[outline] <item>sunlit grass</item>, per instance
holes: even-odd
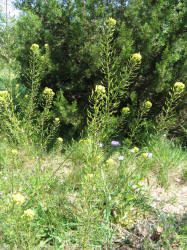
[[[28,154],[28,151],[15,148],[14,151],[5,143],[1,143],[0,158],[1,165],[0,186],[1,196],[0,207],[1,227],[0,225],[1,237],[1,247],[40,249],[45,246],[60,249],[73,248],[90,249],[100,248],[103,246],[111,248],[119,229],[130,228],[146,216],[153,216],[153,210],[148,204],[149,198],[148,189],[145,188],[144,181],[150,174],[155,173],[159,174],[155,169],[158,165],[158,159],[163,168],[168,170],[162,172],[162,179],[167,179],[170,168],[177,169],[179,165],[185,160],[185,154],[179,147],[172,145],[168,139],[164,138],[155,138],[147,148],[142,148],[137,152],[133,152],[131,148],[124,149],[122,145],[114,148],[110,145],[104,145],[101,147],[93,141],[83,140],[74,143],[70,146],[66,147],[65,153],[54,151],[48,154],[39,157],[36,153]],[[141,157],[144,152],[151,152],[152,156],[148,158]],[[168,155],[175,160],[171,165]],[[26,216],[28,210],[33,212],[30,216]],[[18,203],[16,200],[15,195],[18,195]],[[161,184],[158,178],[158,184]]]

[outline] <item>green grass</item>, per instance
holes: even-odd
[[[173,142],[169,140],[164,136],[161,136],[156,139],[151,140],[148,145],[149,150],[153,153],[154,157],[153,156],[152,167],[152,171],[156,174],[158,182],[161,186],[165,186],[166,187],[169,185],[168,180],[168,176],[169,178],[168,172],[177,167],[178,167],[178,169],[182,168],[182,163],[187,160],[187,155],[182,149],[180,146],[176,146]]]
[[[122,147],[117,147],[110,152],[111,146],[107,145],[100,149],[94,141],[86,140],[74,142],[71,146],[67,146],[64,155],[55,150],[48,154],[39,155],[34,151],[28,153],[26,148],[16,148],[17,154],[5,142],[1,143],[0,152],[0,164],[1,168],[0,183],[1,198],[0,203],[0,217],[1,221],[0,228],[0,248],[21,249],[114,249],[114,241],[122,234],[123,230],[130,230],[140,219],[153,218],[156,225],[160,216],[148,205],[149,196],[142,183],[149,175],[155,173],[159,176],[161,167],[166,169],[160,173],[163,182],[158,179],[158,184],[163,185],[168,178],[169,169],[177,169],[185,160],[185,154],[180,147],[173,145],[167,138],[155,138],[146,148],[142,148],[138,153],[131,153],[130,149]],[[143,244],[148,249],[164,246],[168,249],[175,243],[183,247],[185,236],[185,225],[181,226],[175,231],[175,222],[165,215],[159,225],[163,228],[161,239],[156,243],[150,239],[145,240]],[[19,205],[12,199],[12,195],[18,193],[23,195],[25,199],[23,203]],[[34,218],[27,217],[23,212],[31,208],[34,212]],[[142,152],[152,152],[152,158],[142,158]],[[174,232],[174,238],[168,240],[167,237]],[[124,161],[119,161],[118,156],[124,156]],[[169,230],[166,225],[170,225]]]

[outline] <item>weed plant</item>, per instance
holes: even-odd
[[[158,125],[157,126],[157,133],[161,133],[162,132],[163,134],[168,132],[169,127],[175,122],[175,109],[179,102],[179,99],[183,96],[184,92],[185,86],[182,82],[176,82],[169,92],[169,96],[170,97],[166,98],[165,105],[163,105],[162,109],[156,120],[157,120]]]
[[[51,124],[50,119],[50,111],[55,93],[50,88],[46,87],[40,95],[40,83],[43,74],[47,67],[49,59],[49,48],[47,44],[45,45],[46,53],[42,56],[39,47],[37,44],[33,44],[30,49],[30,65],[28,73],[27,72],[28,87],[24,96],[20,92],[20,85],[16,84],[15,88],[11,87],[6,90],[0,92],[0,101],[1,109],[0,113],[1,119],[1,130],[5,137],[9,142],[13,144],[24,145],[28,150],[30,146],[32,150],[34,147],[41,151],[46,149],[49,142],[53,138],[58,127],[60,122],[59,118],[55,118]],[[13,83],[10,85],[13,86]]]
[[[99,45],[101,49],[100,54],[100,62],[101,68],[104,78],[100,85],[96,85],[95,90],[93,90],[90,99],[90,107],[88,110],[88,137],[97,137],[100,141],[108,140],[112,136],[117,133],[116,128],[119,122],[119,118],[115,116],[119,107],[121,101],[127,94],[129,88],[133,82],[133,80],[136,76],[141,63],[141,57],[140,53],[137,53],[132,56],[126,66],[119,73],[119,60],[114,50],[114,44],[115,42],[113,37],[115,29],[116,24],[116,20],[109,18],[104,25],[102,32],[102,37]]]

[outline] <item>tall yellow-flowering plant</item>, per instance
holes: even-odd
[[[102,28],[100,44],[100,69],[103,73],[104,77],[100,84],[96,86],[91,95],[89,99],[90,102],[90,106],[88,110],[88,136],[94,137],[101,141],[104,140],[109,139],[114,132],[117,125],[117,120],[115,116],[121,101],[124,96],[126,96],[128,89],[133,82],[134,77],[137,75],[137,71],[140,66],[142,57],[140,53],[135,53],[129,60],[126,66],[125,65],[119,73],[119,69],[118,71],[119,60],[114,48],[115,44],[114,34],[115,30],[117,24],[115,19],[109,18],[104,24]]]

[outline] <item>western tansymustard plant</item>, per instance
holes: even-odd
[[[175,116],[175,110],[180,100],[180,99],[183,95],[185,89],[185,85],[181,82],[176,82],[170,90],[169,92],[169,96],[168,99],[167,97],[164,105],[162,108],[161,112],[156,119],[157,123],[156,129],[157,131],[157,133],[167,133],[167,132],[169,128],[173,123],[173,119]]]
[[[46,148],[49,142],[53,138],[56,131],[60,123],[60,119],[56,117],[53,122],[49,122],[50,116],[50,109],[52,105],[54,96],[55,94],[51,88],[45,87],[45,88],[40,96],[40,83],[44,73],[47,70],[49,62],[49,47],[46,43],[45,48],[45,54],[41,56],[41,51],[38,44],[33,44],[30,48],[30,63],[28,71],[26,76],[27,80],[27,93],[22,100],[19,90],[20,86],[21,85],[17,84],[14,89],[14,93],[7,90],[0,92],[0,103],[1,107],[0,114],[2,120],[1,127],[5,134],[9,137],[9,141],[22,145],[27,145],[27,149],[32,146],[37,144],[42,150]],[[16,106],[15,103],[19,103]]]
[[[130,126],[130,131],[129,135],[131,142],[141,127],[143,126],[145,119],[146,114],[149,112],[152,106],[152,103],[149,101],[147,101],[145,102],[141,105],[139,111],[138,109],[138,114],[134,121],[133,120],[133,124],[132,122]]]
[[[141,59],[141,53],[136,53],[132,56],[127,64],[123,69],[119,71],[119,67],[118,56],[116,55],[114,47],[115,43],[114,34],[116,25],[116,20],[109,18],[104,24],[102,28],[102,35],[100,43],[100,69],[104,76],[104,78],[100,85],[96,85],[95,89],[92,93],[89,100],[90,102],[90,107],[88,110],[88,136],[91,136],[101,140],[109,140],[112,134],[117,134],[116,128],[118,125],[118,120],[115,115],[120,104],[121,100],[126,94],[128,89],[137,73],[137,69],[140,67]],[[127,108],[123,110],[128,114],[131,110]]]

